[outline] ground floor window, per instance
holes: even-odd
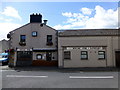
[[[87,60],[88,58],[88,52],[86,51],[81,51],[81,60]]]
[[[42,54],[37,54],[36,57],[38,59],[42,59]]]
[[[71,59],[71,55],[70,51],[64,51],[64,59],[66,59],[70,60]]]
[[[98,51],[98,58],[99,60],[104,59],[105,59],[105,51]]]

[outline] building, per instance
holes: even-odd
[[[4,39],[0,41],[0,53],[2,53],[9,49],[9,41]]]
[[[67,68],[84,67],[119,67],[120,65],[120,51],[119,42],[118,44],[119,37],[118,37],[120,34],[118,29],[82,29],[78,30],[70,30],[60,31],[58,37],[58,53],[59,67],[63,68]]]
[[[47,25],[47,20],[44,20],[43,24],[42,22],[42,15],[40,14],[34,14],[30,15],[30,23],[27,24],[10,32],[7,36],[9,38],[10,52],[10,58],[9,65],[16,66],[27,66],[31,65],[48,66],[57,66],[61,68],[67,68],[86,67],[119,67],[120,65],[120,55],[119,38],[120,34],[118,29],[90,29],[70,30],[56,30],[52,28]]]
[[[57,54],[57,31],[54,29],[46,25],[47,24],[47,20],[44,20],[43,24],[42,21],[42,15],[40,14],[33,14],[31,15],[30,16],[30,23],[27,24],[23,26],[12,31],[7,35],[10,40],[10,46],[11,56],[12,56],[10,60],[10,64],[16,66],[23,66],[36,65],[40,65],[44,64],[49,65],[57,65],[57,59],[58,61]]]

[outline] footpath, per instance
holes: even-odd
[[[94,72],[107,71],[119,71],[120,69],[118,68],[112,67],[108,67],[102,68],[104,67],[93,67],[87,68],[89,67],[79,68],[61,68],[55,67],[51,66],[53,67],[48,66],[50,67],[46,66],[30,66],[16,67],[8,67],[8,65],[4,65],[6,66],[0,66],[0,70],[12,70],[25,71],[54,71],[67,72],[71,72],[84,71],[85,72],[86,70],[86,72],[90,71]]]

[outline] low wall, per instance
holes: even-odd
[[[58,66],[58,61],[51,61],[39,60],[33,60],[32,63],[33,66]]]

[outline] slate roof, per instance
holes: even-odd
[[[64,37],[75,36],[115,36],[120,35],[120,29],[81,29],[77,30],[60,30],[58,33],[59,38],[60,37]]]

